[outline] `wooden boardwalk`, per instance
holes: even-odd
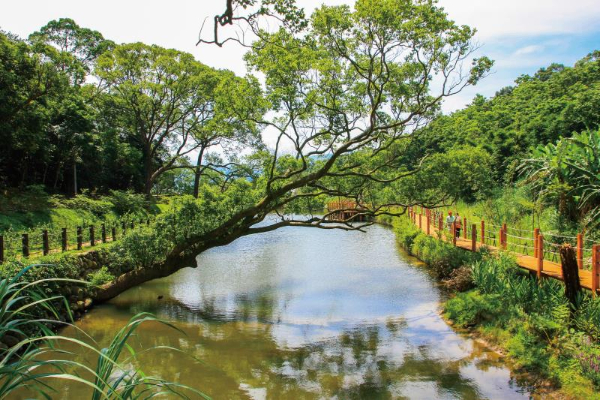
[[[517,264],[522,268],[530,271],[541,277],[545,276],[557,279],[562,280],[562,273],[561,264],[547,260],[541,260],[536,257],[522,254],[510,251],[516,258]],[[439,228],[440,224],[432,223],[433,219],[423,214],[418,214],[411,210],[409,213],[409,217],[417,227],[430,236],[438,236],[438,231],[444,240],[450,241],[451,234],[448,229],[444,229],[440,232]],[[581,286],[586,289],[592,290],[595,295],[598,290],[598,268],[597,264],[600,260],[594,257],[592,268],[596,273],[596,279],[593,281],[593,272],[586,269],[579,269],[579,275]],[[479,239],[475,230],[472,238],[468,239],[463,236],[456,239],[455,245],[466,250],[471,251],[478,249],[485,246],[492,252],[498,252],[503,250],[498,247],[482,243]]]
[[[329,202],[326,207],[328,214],[326,218],[330,221],[347,222],[365,222],[368,218],[364,208],[360,207],[357,203],[351,200],[340,199],[338,200]]]

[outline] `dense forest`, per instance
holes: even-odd
[[[532,76],[524,75],[515,80],[515,85],[501,89],[490,100],[478,95],[470,105],[450,115],[438,117],[419,133],[419,140],[413,141],[417,158],[428,152],[447,152],[459,146],[474,146],[482,148],[493,157],[492,168],[495,180],[499,183],[513,181],[516,177],[516,167],[522,159],[527,158],[532,148],[550,143],[554,143],[561,139],[583,131],[596,130],[600,124],[600,52],[596,51],[580,60],[572,67],[556,64],[541,69]]]
[[[242,146],[257,143],[257,130],[251,119],[264,112],[257,80],[236,77],[232,72],[212,69],[195,60],[192,55],[178,51],[139,43],[117,45],[98,32],[83,28],[69,18],[50,22],[25,40],[4,32],[0,33],[0,139],[3,144],[0,150],[0,185],[7,188],[43,185],[48,191],[69,194],[77,193],[84,189],[103,192],[113,189],[150,193],[153,188],[167,186],[171,189],[179,183],[171,171],[186,169],[188,190],[192,190],[195,176],[196,192],[200,177],[206,169],[217,170],[229,153]],[[209,151],[219,144],[219,156]]]
[[[248,168],[238,161],[245,148],[258,154],[264,147],[260,138],[260,118],[268,108],[257,80],[252,77],[241,78],[228,71],[212,69],[195,60],[190,54],[140,43],[119,45],[107,39],[99,32],[81,27],[68,18],[50,22],[25,40],[4,32],[0,34],[0,48],[2,85],[0,89],[0,135],[3,145],[0,151],[0,185],[6,189],[42,185],[48,192],[70,194],[86,191],[104,193],[111,189],[128,190],[143,193],[198,193],[201,177],[223,184],[238,176],[249,176]],[[417,130],[409,144],[404,144],[400,165],[416,165],[423,157],[438,154],[424,168],[435,169],[435,161],[446,170],[448,160],[455,159],[478,167],[455,172],[455,179],[441,176],[446,182],[438,188],[451,193],[453,198],[470,201],[489,197],[494,189],[523,178],[527,175],[521,165],[528,159],[548,156],[550,149],[531,152],[538,145],[555,145],[559,140],[588,132],[588,140],[593,140],[600,121],[600,55],[595,51],[572,66],[553,64],[530,76],[520,76],[513,86],[501,89],[490,99],[478,95],[469,106],[450,115],[436,115],[426,127]],[[552,186],[563,195],[562,210],[573,219],[577,218],[578,208],[595,209],[595,195],[583,205],[575,204],[585,195],[578,192],[571,204],[565,204],[566,193],[581,185],[582,177],[571,177],[569,182]],[[551,177],[530,172],[529,177],[540,182]]]
[[[518,78],[513,86],[503,88],[489,99],[477,95],[468,107],[448,115],[437,116],[425,127],[416,132],[404,155],[406,163],[428,157],[422,174],[419,178],[421,187],[450,194],[453,199],[468,202],[498,199],[515,204],[514,219],[521,214],[544,213],[548,229],[571,232],[596,227],[599,221],[600,145],[600,53],[596,51],[578,61],[573,67],[555,64],[541,69],[532,76],[524,75]],[[504,223],[510,216],[503,215]],[[525,203],[530,206],[517,208]]]

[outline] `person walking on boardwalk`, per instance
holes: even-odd
[[[448,215],[446,218],[446,225],[449,232],[452,232],[453,226],[454,220],[455,222],[455,218],[452,214],[452,211],[450,211],[449,210]]]
[[[462,219],[458,212],[457,212],[454,220],[455,228],[455,233],[457,238],[460,238],[460,234],[462,227]]]

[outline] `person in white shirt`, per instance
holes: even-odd
[[[446,218],[446,222],[447,228],[451,233],[452,231],[452,226],[455,220],[455,218],[452,214],[452,211],[450,211],[449,210],[448,215]]]

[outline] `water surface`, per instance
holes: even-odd
[[[528,397],[527,393],[515,383],[497,355],[453,331],[439,316],[441,293],[423,267],[398,250],[392,231],[380,226],[372,226],[366,233],[294,228],[241,238],[232,244],[205,252],[197,258],[198,268],[186,268],[167,278],[150,282],[128,291],[87,314],[77,325],[103,344],[136,313],[146,310],[172,322],[185,333],[154,323],[142,325],[130,343],[137,349],[159,346],[174,346],[184,351],[155,350],[137,355],[145,373],[193,386],[216,398],[239,399],[399,398],[428,399],[436,398],[501,399]],[[60,389],[65,399],[85,398],[86,389],[76,385],[67,385]]]

